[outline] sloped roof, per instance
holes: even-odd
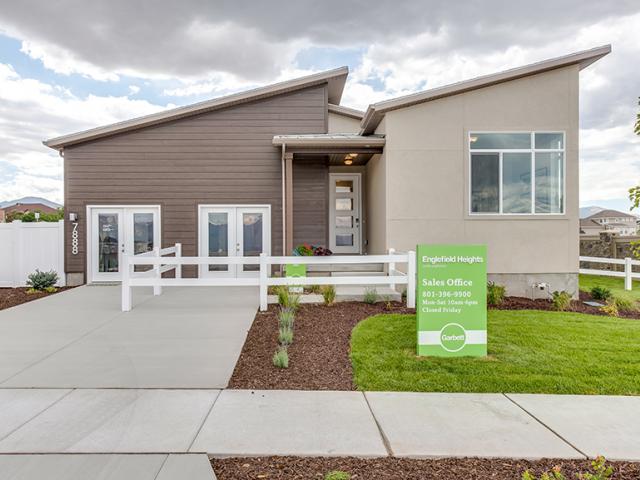
[[[246,91],[156,113],[84,131],[70,134],[50,139],[43,142],[46,146],[56,149],[75,144],[131,130],[142,128],[219,109],[281,94],[295,91],[317,85],[328,83],[328,101],[335,104],[340,102],[348,73],[348,66],[335,69]]]
[[[605,45],[599,47],[535,63],[493,74],[487,75],[464,81],[396,98],[375,103],[369,106],[361,123],[361,133],[366,135],[374,132],[386,112],[446,97],[489,86],[548,71],[573,65],[579,65],[581,69],[585,68],[601,58],[611,52],[611,45]]]
[[[599,223],[591,219],[587,218],[585,219],[580,219],[580,227],[603,228],[601,227],[603,226]]]
[[[609,218],[613,217],[615,218],[630,217],[636,219],[638,218],[632,214],[610,209],[606,209],[608,210],[603,210],[592,215],[586,218],[592,220],[598,218]]]
[[[354,109],[347,107],[329,103],[328,107],[328,111],[334,113],[352,118],[361,120],[364,116],[364,112],[359,110]]]
[[[272,143],[275,145],[281,145],[305,147],[310,147],[314,146],[321,147],[337,146],[370,148],[381,147],[385,145],[385,139],[384,135],[377,135],[363,136],[358,134],[338,133],[333,133],[329,134],[315,134],[293,135],[277,135],[273,137]]]

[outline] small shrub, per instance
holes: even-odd
[[[322,290],[322,287],[319,285],[311,285],[309,288],[310,293],[315,294],[321,294]]]
[[[378,301],[378,296],[376,288],[372,287],[367,287],[365,290],[363,298],[364,303],[370,304],[374,304]]]
[[[571,303],[571,296],[568,292],[564,291],[554,291],[552,294],[552,302],[555,310],[560,311],[566,311],[569,307]]]
[[[278,303],[284,308],[289,308],[295,310],[299,307],[300,299],[299,295],[292,295],[286,286],[280,286],[277,291]]]
[[[282,346],[286,346],[290,345],[293,341],[293,331],[291,328],[287,327],[280,327],[279,332],[279,342]]]
[[[594,286],[590,291],[591,297],[595,300],[604,301],[608,301],[612,297],[612,293],[610,289],[604,287],[598,286]]]
[[[603,456],[599,456],[591,462],[592,472],[588,472],[578,473],[575,477],[579,480],[606,480],[612,477],[614,472],[612,467],[606,465],[606,460]],[[566,480],[559,466],[555,466],[551,471],[543,473],[539,478],[539,480]],[[522,475],[522,480],[537,480],[536,476],[532,474],[528,469]]]
[[[407,294],[407,290],[406,288],[402,290],[401,297],[402,303],[405,303],[406,305]]]
[[[618,317],[619,315],[619,310],[617,305],[615,301],[608,301],[607,304],[599,308],[607,315],[613,317]]]
[[[290,308],[282,308],[279,313],[278,319],[280,328],[287,328],[292,329],[294,324],[295,314],[294,310]]]
[[[42,272],[36,269],[35,273],[30,274],[26,283],[34,290],[39,291],[48,291],[47,289],[53,288],[55,284],[58,280],[58,275],[54,270],[47,272]]]
[[[350,480],[352,476],[348,473],[343,471],[334,470],[336,471],[331,471],[327,473],[324,477],[324,480]]]
[[[289,361],[288,352],[286,347],[279,347],[274,354],[272,359],[274,367],[281,368],[288,368]]]
[[[336,293],[335,286],[331,285],[327,285],[322,289],[322,293],[325,305],[330,306],[328,305],[332,305],[335,301],[336,297]]]
[[[504,286],[496,284],[493,282],[487,282],[487,304],[490,306],[496,307],[500,306],[503,302],[505,297],[505,292],[506,290]]]
[[[392,303],[390,295],[385,295],[383,298],[383,302],[384,300],[386,310],[392,310]]]
[[[633,301],[624,298],[616,297],[612,297],[612,301],[615,305],[619,311],[625,311],[629,312],[637,310],[637,308]]]

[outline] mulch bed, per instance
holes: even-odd
[[[0,288],[0,310],[6,309],[18,305],[32,301],[64,291],[75,287],[62,287],[57,289],[57,292],[52,293],[42,292],[30,293],[32,294],[27,293],[28,288]]]
[[[358,322],[370,316],[383,313],[416,313],[397,302],[391,302],[389,309],[384,301],[371,305],[359,302],[341,302],[328,307],[323,305],[301,304],[295,316],[293,344],[289,346],[289,368],[280,370],[272,365],[272,357],[278,345],[278,324],[277,313],[280,307],[272,304],[266,312],[258,312],[247,337],[241,354],[227,388],[244,389],[286,389],[309,390],[353,390],[352,369],[349,357],[351,331]]]
[[[351,480],[386,479],[420,480],[433,479],[471,479],[519,480],[523,472],[528,469],[537,476],[557,465],[561,467],[567,479],[576,478],[576,473],[590,471],[590,460],[572,460],[546,459],[534,461],[507,459],[485,459],[471,458],[418,460],[389,457],[366,459],[350,457],[344,458],[309,457],[255,457],[253,458],[238,458],[212,459],[211,462],[218,480],[280,479],[285,480],[295,480],[307,479],[322,480],[328,471],[339,470],[351,473]],[[615,469],[612,479],[640,479],[640,463],[626,462],[607,462]]]
[[[498,307],[488,307],[503,310],[521,310],[525,309],[534,310],[541,310],[554,311],[553,305],[551,301],[544,299],[537,299],[533,300],[528,298],[520,297],[505,297],[504,302]],[[572,301],[568,311],[587,314],[608,316],[600,308],[587,305],[582,302],[587,301],[594,301],[589,293],[580,291],[579,296],[580,301],[574,300]],[[638,311],[619,311],[619,317],[626,318],[640,319],[640,310]]]

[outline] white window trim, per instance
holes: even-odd
[[[470,130],[467,135],[466,142],[466,146],[468,153],[468,212],[469,216],[478,217],[489,216],[493,217],[528,216],[533,217],[556,216],[564,216],[566,213],[566,181],[567,177],[566,164],[566,131],[560,130],[511,131],[492,131]],[[503,179],[503,153],[531,153],[531,203],[532,211],[529,213],[503,213],[502,183]],[[535,153],[563,153],[562,168],[563,175],[562,184],[562,199],[561,212],[553,213],[535,213]],[[498,154],[499,158],[499,212],[472,212],[472,155],[477,153],[491,153]],[[477,134],[510,134],[513,133],[527,133],[531,135],[531,149],[471,149],[471,137]],[[561,133],[563,136],[563,149],[535,149],[535,134],[543,134],[545,133],[552,133],[556,134]]]

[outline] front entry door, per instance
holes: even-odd
[[[101,207],[99,208],[90,208],[90,218],[91,244],[89,257],[91,275],[90,280],[94,282],[107,281],[121,281],[121,276],[122,253],[133,255],[150,251],[159,245],[160,232],[159,223],[159,207],[153,207]],[[148,267],[141,266],[136,268],[140,270]]]
[[[329,230],[330,238],[330,248],[334,253],[357,254],[361,253],[361,178],[360,174],[330,174],[330,190],[329,194],[330,202],[330,226]]]
[[[268,206],[200,206],[200,242],[199,255],[215,257],[240,256],[258,256],[263,252],[270,254],[270,210]],[[259,270],[259,265],[201,265],[199,269],[200,276],[227,276],[231,277],[256,276]]]

